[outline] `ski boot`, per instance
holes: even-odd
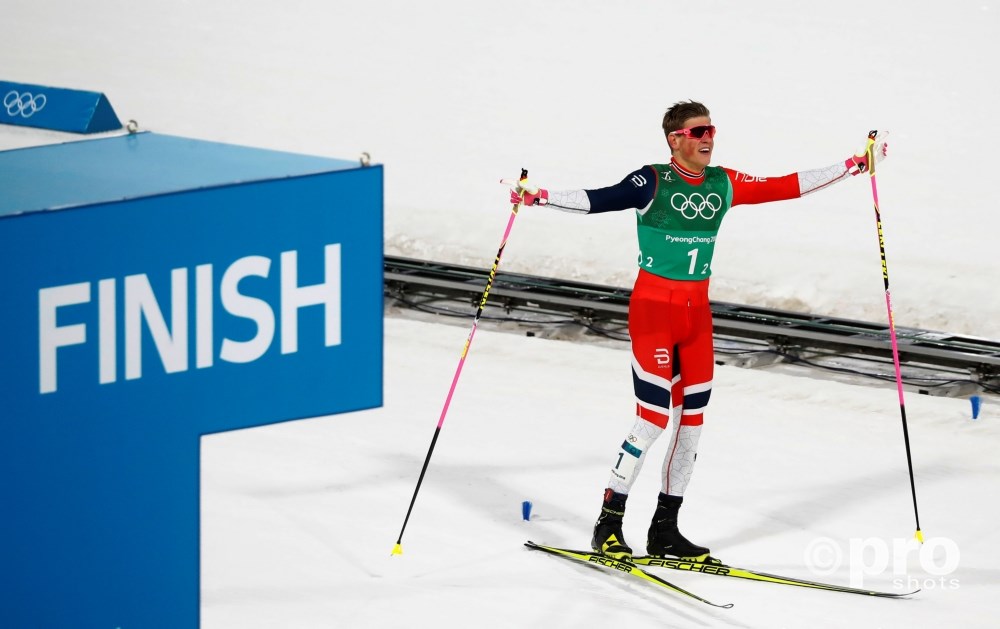
[[[671,556],[699,562],[711,562],[710,552],[708,548],[694,544],[685,538],[678,530],[678,514],[683,498],[660,493],[658,499],[658,503],[647,535],[647,552],[649,556],[660,557]]]
[[[632,561],[632,550],[625,541],[622,530],[622,524],[627,494],[614,493],[609,487],[605,492],[603,505],[601,513],[595,525],[592,543],[592,547],[596,552],[611,558],[623,561]]]

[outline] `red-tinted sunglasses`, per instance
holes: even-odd
[[[672,134],[681,135],[690,138],[701,139],[707,134],[708,138],[714,138],[716,134],[716,127],[713,125],[701,125],[683,129],[672,132]]]

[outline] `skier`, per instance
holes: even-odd
[[[756,177],[724,167],[710,166],[716,132],[707,107],[693,100],[672,104],[663,117],[662,128],[671,152],[670,163],[645,165],[612,186],[598,189],[551,191],[520,182],[511,192],[511,202],[549,207],[584,215],[635,208],[639,246],[638,271],[630,301],[628,326],[631,343],[633,384],[636,401],[635,419],[616,456],[592,538],[593,550],[615,559],[630,560],[633,552],[621,532],[626,500],[650,446],[670,425],[672,443],[662,465],[662,487],[647,537],[647,554],[656,557],[673,556],[701,561],[709,560],[710,549],[687,540],[678,530],[678,513],[693,470],[706,406],[711,395],[714,365],[713,327],[708,292],[712,257],[721,221],[732,206],[799,198],[868,170],[867,150],[827,167],[771,178]],[[887,155],[886,133],[877,135],[872,153],[877,163]]]

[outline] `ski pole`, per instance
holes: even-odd
[[[518,202],[512,205],[511,213],[499,248],[489,275],[475,315],[471,330],[466,340],[437,424],[421,470],[398,538],[391,554],[396,555],[402,554],[402,538],[409,520],[420,488],[446,416],[469,350],[495,278],[498,267],[515,219],[522,203]],[[524,184],[527,179],[527,170],[521,169],[520,183]]]
[[[871,130],[868,135],[868,141],[866,150],[879,243],[885,292],[885,298],[888,316],[890,336],[902,425],[916,526],[915,538],[922,544],[924,540],[920,526],[910,444],[909,439],[898,346],[892,309],[884,235],[880,213],[876,180],[874,146],[878,130]]]

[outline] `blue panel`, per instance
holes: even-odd
[[[115,130],[123,127],[105,95],[97,92],[67,89],[47,86],[0,81],[0,91],[3,106],[0,110],[0,124],[27,126],[83,134]]]
[[[299,176],[358,168],[360,163],[149,133],[5,151],[0,152],[0,178],[3,182],[3,192],[0,196],[0,216],[109,202],[208,187],[232,185],[253,181]]]
[[[198,626],[199,438],[202,434],[379,406],[382,402],[382,168],[370,167],[163,194],[63,211],[30,213],[0,219],[0,290],[4,296],[0,327],[2,400],[0,409],[0,489],[0,563],[10,575],[0,618],[1,627],[184,628]],[[297,346],[290,344],[292,326],[297,330]]]

